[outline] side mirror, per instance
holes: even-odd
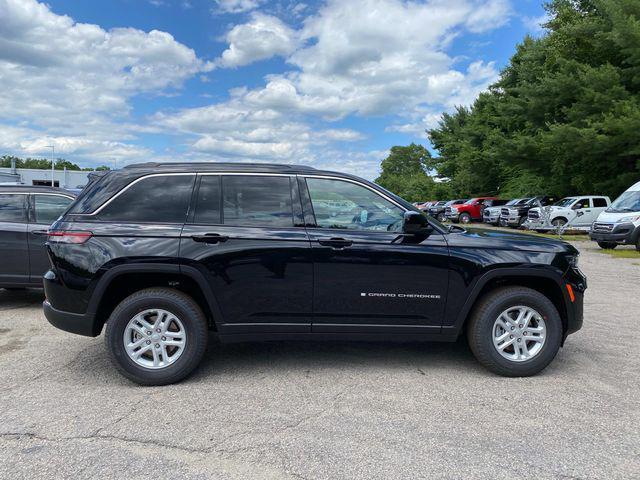
[[[584,212],[580,211],[577,211],[576,213],[576,217],[577,216],[579,217],[584,215]]]
[[[413,211],[406,211],[404,215],[402,231],[406,234],[421,235],[427,235],[432,232],[432,228],[425,216],[417,212]]]
[[[578,204],[574,204],[572,207],[573,210],[579,210],[584,208],[582,204],[580,203],[576,203]]]

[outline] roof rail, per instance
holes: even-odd
[[[272,168],[294,170],[316,170],[315,168],[307,166],[287,164],[271,163],[220,162],[147,162],[143,163],[132,164],[122,167],[125,169],[148,168],[169,167],[210,167],[214,168],[218,167],[231,168],[245,168],[250,169],[254,168],[258,169],[263,168],[267,169]]]

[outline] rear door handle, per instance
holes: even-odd
[[[344,248],[352,245],[354,243],[350,240],[336,237],[330,238],[322,238],[318,239],[318,244],[325,246],[329,246],[333,248]]]
[[[34,235],[40,236],[44,236],[48,235],[48,231],[46,230],[34,230],[30,232]]]
[[[225,242],[229,239],[229,237],[215,233],[205,233],[207,234],[193,235],[191,237],[194,241],[202,243],[215,244]]]

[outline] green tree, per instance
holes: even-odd
[[[428,131],[430,139],[440,155],[430,161],[439,176],[449,178],[453,193],[464,196],[499,193],[505,196],[515,196],[548,193],[563,195],[586,193],[617,195],[640,177],[640,54],[640,2],[636,0],[554,0],[545,5],[550,17],[546,36],[536,39],[528,37],[519,45],[497,83],[479,97],[470,108],[459,108],[451,114],[445,114],[437,128]]]
[[[395,146],[391,148],[390,153],[382,162],[380,175],[375,182],[409,201],[422,201],[427,200],[433,189],[434,181],[427,173],[431,155],[425,147],[413,143],[408,146]]]

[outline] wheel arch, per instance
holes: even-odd
[[[505,286],[520,286],[536,290],[550,299],[558,311],[563,325],[563,332],[567,332],[569,320],[569,310],[567,306],[568,299],[562,287],[561,277],[552,272],[541,270],[534,272],[529,268],[515,268],[488,272],[479,279],[461,309],[457,315],[455,323],[452,327],[457,335],[464,331],[466,325],[473,312],[474,308],[482,298],[495,289]]]
[[[217,302],[204,275],[193,267],[187,267],[175,264],[129,264],[115,266],[106,271],[99,280],[91,296],[92,300],[89,305],[87,313],[92,314],[97,328],[101,330],[116,305],[129,295],[143,289],[153,287],[167,287],[174,288],[185,293],[193,298],[199,305],[206,317],[210,328],[217,331],[217,324],[221,319],[221,313]]]

